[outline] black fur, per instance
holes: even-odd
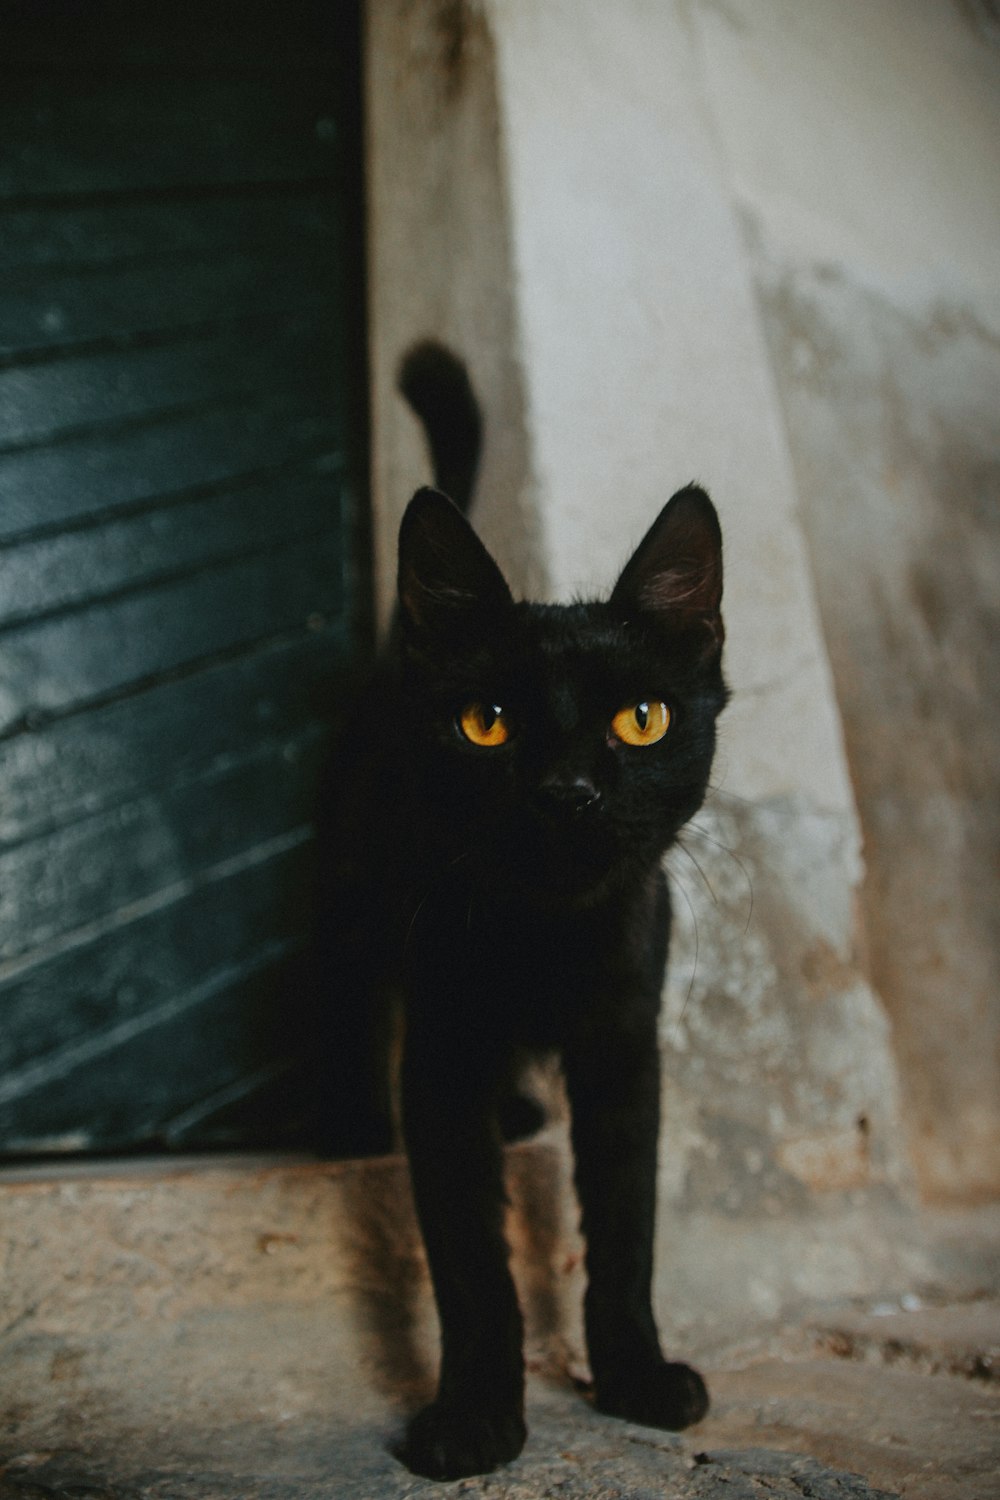
[[[458,509],[437,490],[419,490],[402,520],[399,557],[399,618],[393,650],[349,717],[331,805],[323,928],[339,993],[331,998],[330,1053],[332,1130],[347,1151],[376,1151],[389,1145],[387,1091],[372,1108],[380,992],[396,985],[404,1000],[403,1120],[414,1190],[442,1327],[439,1396],[410,1423],[400,1456],[414,1472],[443,1480],[483,1472],[517,1456],[524,1442],[522,1327],[502,1232],[501,1125],[517,1116],[517,1066],[527,1054],[557,1050],[563,1060],[587,1253],[586,1329],[597,1404],[603,1411],[660,1427],[682,1428],[707,1411],[707,1390],[696,1371],[661,1356],[650,1300],[659,1108],[658,1012],[671,920],[661,856],[704,799],[725,692],[721,669],[721,540],[715,510],[702,490],[692,485],[671,498],[631,558],[607,601],[550,606],[514,602],[499,569]],[[430,425],[431,453],[446,456],[467,492],[478,456],[478,433],[469,430],[470,386],[459,363],[435,346],[409,359],[402,380]],[[618,709],[641,700],[663,700],[671,711],[670,727],[658,744],[623,745],[609,730]],[[511,738],[493,748],[471,744],[457,724],[463,708],[473,700],[504,707]],[[359,1056],[360,1035],[375,1039],[368,1058]]]

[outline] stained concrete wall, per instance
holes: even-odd
[[[670,491],[695,476],[717,497],[727,541],[727,665],[736,700],[725,716],[717,781],[710,804],[672,859],[679,927],[663,1019],[666,1115],[661,1197],[665,1210],[785,1221],[816,1205],[905,1190],[908,1171],[899,1123],[897,1082],[886,1016],[859,963],[855,902],[860,872],[858,827],[786,435],[742,227],[705,92],[696,35],[685,7],[630,0],[614,7],[567,0],[425,5],[389,0],[369,7],[370,154],[375,437],[386,593],[391,572],[391,521],[427,466],[390,378],[407,340],[428,332],[451,338],[476,372],[499,366],[512,373],[505,397],[484,387],[488,437],[482,528],[516,583],[558,597],[608,584]],[[519,462],[506,489],[494,461],[510,452],[513,413]],[[456,65],[462,89],[447,93]]]
[[[394,596],[396,532],[402,511],[414,488],[430,479],[420,431],[395,389],[400,356],[419,339],[431,335],[463,354],[489,421],[489,439],[481,473],[475,520],[490,545],[503,552],[512,581],[527,592],[544,588],[545,571],[530,464],[516,319],[516,292],[511,252],[507,178],[501,151],[494,36],[480,8],[446,0],[428,5],[401,0],[374,0],[368,6],[365,38],[372,471],[376,584],[380,618],[387,619]]]
[[[909,1145],[925,1197],[972,1198],[1000,1192],[1000,914],[997,859],[1000,852],[1000,502],[1000,31],[989,7],[936,0],[852,0],[833,6],[796,0],[729,0],[692,6],[701,82],[727,162],[791,454],[864,834],[866,878],[860,889],[872,979],[892,1019]]]

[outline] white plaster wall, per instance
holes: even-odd
[[[691,0],[690,13],[701,61],[700,80],[728,163],[734,200],[760,218],[788,255],[802,263],[849,265],[855,277],[896,297],[923,300],[957,291],[970,295],[1000,330],[1000,280],[997,268],[1000,220],[1000,22],[987,0],[838,0],[833,6],[821,0]]]
[[[607,585],[672,489],[694,478],[706,485],[721,510],[726,544],[727,667],[736,694],[723,729],[723,775],[727,791],[752,799],[800,795],[849,819],[852,806],[834,700],[796,504],[797,496],[740,230],[701,84],[699,59],[683,5],[626,0],[613,6],[577,0],[498,0],[489,10],[498,48],[519,321],[548,573],[557,596]]]

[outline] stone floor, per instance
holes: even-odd
[[[756,1341],[703,1360],[713,1394],[713,1411],[697,1429],[677,1437],[603,1418],[571,1384],[532,1376],[529,1398],[530,1439],[521,1459],[496,1475],[442,1486],[412,1477],[391,1456],[412,1393],[378,1394],[377,1381],[341,1368],[327,1341],[331,1328],[321,1309],[291,1308],[198,1313],[169,1328],[158,1323],[101,1336],[33,1335],[8,1341],[2,1385],[6,1399],[0,1426],[0,1496],[8,1500],[313,1500],[321,1496],[393,1500],[444,1493],[523,1500],[622,1500],[626,1497],[797,1497],[869,1497],[889,1493],[921,1500],[996,1500],[1000,1487],[1000,1303],[977,1302],[931,1308],[845,1307],[794,1329],[774,1329]]]
[[[675,1352],[698,1362],[708,1377],[714,1407],[702,1425],[679,1437],[606,1419],[591,1410],[554,1323],[534,1336],[528,1407],[530,1438],[521,1459],[491,1476],[441,1486],[410,1475],[391,1454],[406,1415],[427,1396],[433,1372],[433,1320],[422,1265],[403,1218],[390,1216],[394,1262],[391,1297],[371,1222],[363,1245],[330,1254],[329,1174],[295,1170],[193,1176],[161,1188],[144,1178],[0,1187],[0,1254],[0,1500],[400,1500],[444,1494],[512,1500],[688,1500],[829,1500],[896,1494],[912,1500],[1000,1500],[1000,1310],[995,1277],[959,1290],[815,1300],[778,1319],[749,1318],[737,1332],[729,1317],[690,1327]],[[377,1198],[374,1169],[337,1178],[362,1194],[368,1210]],[[399,1193],[395,1167],[385,1166],[386,1204]],[[347,1200],[334,1196],[339,1223]]]

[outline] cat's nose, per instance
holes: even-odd
[[[587,776],[552,773],[541,783],[540,790],[549,807],[557,807],[567,812],[579,812],[596,803],[600,797],[600,792],[591,779]]]

